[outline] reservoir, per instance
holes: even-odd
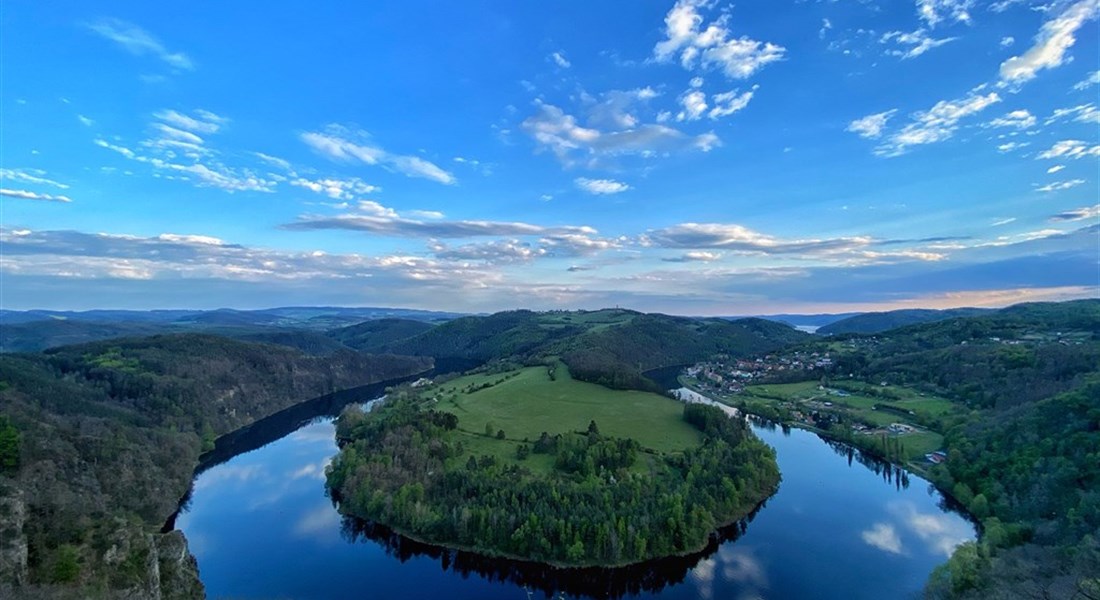
[[[754,432],[775,449],[783,478],[778,492],[746,520],[726,529],[704,553],[618,569],[557,570],[537,565],[481,557],[419,544],[365,523],[341,518],[324,491],[324,467],[337,452],[332,415],[340,409],[336,402],[316,402],[273,417],[219,441],[215,462],[203,463],[174,525],[186,534],[209,598],[467,598],[471,599],[582,598],[654,598],[707,600],[725,598],[904,598],[917,596],[932,569],[946,561],[955,545],[975,538],[975,527],[924,479],[802,430],[754,424]],[[377,396],[381,386],[372,386],[359,401]]]

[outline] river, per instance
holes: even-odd
[[[975,538],[975,529],[928,482],[844,446],[828,442],[811,433],[754,423],[754,432],[775,449],[783,478],[779,491],[750,518],[728,529],[702,554],[620,569],[556,570],[528,564],[497,560],[421,545],[364,523],[341,518],[324,492],[324,467],[337,451],[331,415],[336,407],[330,402],[314,409],[318,418],[304,419],[301,410],[284,419],[278,415],[225,443],[217,460],[205,462],[196,477],[190,497],[172,525],[186,533],[210,598],[404,598],[524,599],[530,597],[615,597],[711,600],[721,598],[903,598],[917,596],[932,568],[945,561],[956,544]]]

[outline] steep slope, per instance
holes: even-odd
[[[379,351],[388,346],[423,333],[433,328],[432,324],[422,321],[408,319],[384,318],[364,322],[331,330],[325,335],[349,347],[366,352],[374,352]]]
[[[45,354],[12,354],[0,356],[0,472],[0,501],[10,513],[24,515],[22,526],[5,532],[0,555],[0,596],[8,584],[21,584],[18,594],[45,593],[45,586],[58,585],[78,596],[97,588],[135,597],[195,597],[202,594],[180,534],[156,534],[187,489],[200,452],[218,436],[298,402],[337,390],[416,373],[430,367],[429,359],[366,355],[347,350],[316,358],[279,345],[246,343],[215,336],[189,334],[109,341],[55,349]]]

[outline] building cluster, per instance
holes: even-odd
[[[685,375],[696,380],[703,388],[722,393],[740,393],[746,385],[750,385],[775,374],[790,371],[808,371],[828,369],[833,366],[833,360],[828,352],[799,352],[780,355],[769,355],[754,359],[718,359],[697,364],[685,370]]]

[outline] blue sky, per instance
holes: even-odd
[[[1098,0],[1003,0],[660,2],[374,2],[353,6],[230,3],[219,7],[122,2],[12,2],[3,3],[0,96],[3,308],[251,308],[299,304],[376,305],[467,311],[623,306],[683,314],[736,314],[983,305],[1098,295],[1100,284]]]

